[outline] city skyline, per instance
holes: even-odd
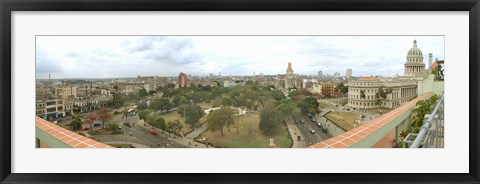
[[[444,59],[444,36],[438,36],[36,36],[36,79],[48,79],[50,73],[53,79],[64,78],[123,78],[140,76],[176,76],[181,72],[195,76],[201,76],[210,74],[226,76],[251,76],[255,70],[256,74],[273,75],[285,73],[287,63],[291,62],[295,74],[304,75],[316,75],[320,69],[324,75],[339,72],[343,77],[347,69],[352,69],[352,76],[361,76],[380,75],[387,76],[402,75],[408,49],[412,46],[413,40],[417,40],[419,48],[423,50],[424,63],[428,64],[428,53],[433,53],[433,58]]]

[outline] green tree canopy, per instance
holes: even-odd
[[[192,127],[196,127],[196,126],[201,118],[204,116],[204,112],[199,105],[195,104],[190,104],[192,105],[188,105],[185,110],[186,112],[186,123],[191,125]]]
[[[318,102],[316,98],[312,96],[309,96],[300,101],[298,105],[301,110],[305,113],[310,113],[314,114],[318,112],[319,103]]]
[[[138,114],[139,114],[139,119],[147,120],[148,117],[151,113],[152,112],[154,111],[150,109],[142,109],[144,110],[140,110]]]
[[[261,111],[260,116],[260,121],[259,128],[265,135],[270,136],[275,135],[278,131],[282,122],[282,113],[279,111],[275,109],[265,109]]]
[[[286,100],[284,101],[282,101],[281,104],[276,107],[276,109],[282,113],[282,117],[286,118],[285,119],[289,118],[294,120],[295,121],[299,119],[301,115],[301,112],[293,102]]]
[[[139,90],[138,93],[139,97],[142,98],[149,95],[149,93],[145,90],[147,89],[143,88]]]
[[[234,124],[234,116],[236,115],[236,111],[234,109],[227,107],[221,107],[221,108],[210,112],[208,116],[206,121],[208,125],[208,129],[213,132],[213,131],[220,130],[221,132],[222,137],[223,135],[223,128],[228,125]]]

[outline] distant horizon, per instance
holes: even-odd
[[[292,67],[295,74],[315,76],[320,69],[324,75],[338,73],[344,77],[347,69],[352,69],[352,76],[387,76],[403,75],[403,65],[406,61],[406,55],[415,38],[424,55],[424,63],[428,65],[428,53],[433,53],[433,58],[444,59],[444,36],[439,36],[36,36],[36,79],[48,79],[48,73],[60,79],[83,78],[133,78],[139,76],[156,76],[175,77],[181,72],[194,76],[208,76],[211,72],[216,76],[220,73],[224,76],[250,76],[254,74],[272,75],[285,74],[288,62],[292,63]]]
[[[81,80],[86,79],[90,80],[95,79],[134,79],[139,77],[137,76],[133,77],[111,77],[101,78],[97,77],[87,78],[80,78],[76,77],[68,78],[51,78],[51,80],[77,80],[75,79]],[[221,75],[223,76],[214,75],[214,77],[253,77],[253,75],[247,76],[249,75]],[[374,76],[391,77],[395,77],[393,76],[371,75],[365,75],[363,76],[350,76],[353,77],[367,77]],[[158,77],[175,78],[179,76],[139,76],[142,77]],[[318,77],[320,77],[317,75],[308,75],[296,74],[294,75],[299,76]],[[209,77],[209,75],[191,75],[194,77]],[[49,78],[37,78],[34,80],[49,80]],[[272,75],[265,75],[264,73],[264,76],[275,76],[278,74]],[[340,77],[345,77],[344,75],[340,75]],[[328,76],[331,77],[333,77],[333,75]],[[328,77],[326,76],[321,76],[324,77]],[[255,76],[259,76],[258,74]]]

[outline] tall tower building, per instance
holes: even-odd
[[[345,75],[347,79],[350,79],[352,76],[352,69],[347,69],[346,71],[346,75]]]
[[[421,50],[417,47],[417,41],[415,40],[414,39],[413,46],[408,52],[406,57],[407,61],[404,65],[404,75],[407,76],[423,76],[425,73],[425,65],[423,62],[423,54]]]
[[[185,74],[181,72],[178,77],[178,81],[177,84],[179,88],[186,88],[187,86],[188,76]]]
[[[321,70],[319,70],[318,73],[318,77],[322,78],[323,76],[323,74]]]
[[[431,74],[432,72],[432,57],[433,57],[432,53],[429,53],[429,57],[428,70],[428,74]]]
[[[289,61],[288,66],[286,71],[285,80],[285,88],[294,88],[296,85],[296,83],[293,69],[292,68],[291,64]]]

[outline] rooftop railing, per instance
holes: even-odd
[[[424,116],[426,120],[421,127],[418,134],[413,133],[409,133],[403,142],[410,145],[409,149],[410,148],[440,148],[444,147],[443,143],[444,125],[444,94],[443,92],[439,100],[437,100],[435,107],[432,113]],[[412,141],[413,137],[415,139]]]

